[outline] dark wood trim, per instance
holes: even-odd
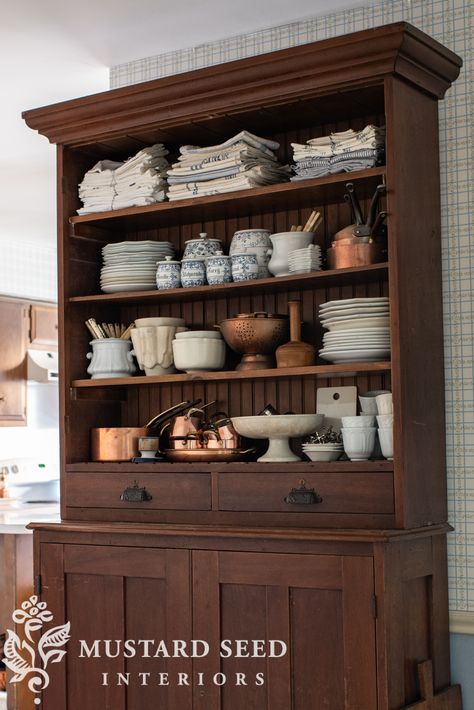
[[[161,537],[190,535],[194,540],[210,538],[234,538],[254,540],[302,540],[352,542],[391,542],[400,539],[406,540],[445,534],[453,529],[446,523],[409,530],[382,530],[319,529],[281,528],[223,527],[211,525],[203,526],[162,524],[138,525],[119,523],[78,523],[64,521],[60,523],[31,523],[26,527],[36,531],[49,532],[59,535],[73,533],[111,534],[116,533],[130,536],[131,542],[133,536],[144,537],[156,535]]]
[[[440,99],[459,74],[461,62],[459,57],[419,30],[407,23],[401,22],[249,58],[86,97],[24,112],[23,116],[28,125],[48,137],[51,142],[71,145],[79,145],[153,127],[167,127],[206,120],[211,116],[231,115],[255,106],[256,96],[260,106],[276,105],[320,94],[333,92],[362,82],[382,80],[387,74],[396,74]]]
[[[137,474],[137,472],[152,473],[157,471],[172,472],[185,472],[192,471],[196,473],[204,473],[224,471],[238,472],[277,472],[294,473],[329,472],[345,472],[349,473],[358,472],[391,472],[394,467],[393,462],[385,460],[363,461],[359,462],[346,460],[327,463],[305,461],[284,464],[251,462],[247,463],[241,463],[237,462],[224,464],[215,463],[195,464],[182,464],[166,462],[136,465],[130,462],[106,463],[91,462],[67,463],[65,469],[67,473],[82,472],[108,472],[112,473],[125,472],[132,474]]]

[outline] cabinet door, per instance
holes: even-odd
[[[20,302],[0,301],[0,334],[1,350],[0,373],[0,426],[17,425],[26,424],[26,349],[27,327],[27,306]]]
[[[195,673],[199,670],[209,678],[218,673],[217,683],[227,680],[223,686],[207,683],[204,687],[195,689],[194,710],[314,710],[376,710],[376,690],[375,622],[373,610],[374,578],[372,558],[352,557],[198,551],[193,554],[194,610],[194,638],[205,638],[210,642],[212,652],[207,658],[195,662]],[[223,639],[282,640],[289,650],[282,658],[235,657],[225,658],[220,657],[219,646]]]
[[[110,546],[41,544],[40,552],[43,598],[55,616],[53,625],[70,622],[71,634],[66,657],[61,663],[49,666],[51,682],[43,694],[43,710],[127,710],[149,710],[154,707],[163,710],[192,710],[191,686],[179,686],[176,682],[178,672],[191,674],[191,658],[124,658],[122,654],[111,658],[104,657],[104,644],[101,642],[101,658],[81,658],[80,641],[84,640],[90,648],[95,640],[112,640],[111,653],[116,654],[114,641],[123,639],[165,641],[168,645],[174,639],[190,640],[191,634],[190,553],[185,550],[171,550]],[[159,673],[169,673],[169,685],[159,685]],[[108,674],[105,686],[103,673]]]
[[[30,339],[31,345],[38,349],[51,350],[58,350],[58,311],[56,306],[49,306],[32,304],[30,315],[31,322]]]

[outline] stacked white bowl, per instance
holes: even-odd
[[[305,443],[302,445],[302,449],[305,455],[312,461],[318,461],[327,462],[334,461],[340,458],[340,457],[343,452],[343,444],[332,442],[330,443]]]
[[[382,455],[389,461],[393,461],[393,410],[392,393],[389,391],[381,390],[364,393],[366,394],[359,396],[361,408],[366,414],[375,415],[378,427],[377,432]]]
[[[196,372],[222,370],[225,363],[226,346],[219,331],[186,331],[178,333],[172,343],[175,366],[179,370],[189,373]]]
[[[350,416],[342,417],[342,422],[343,426],[341,429],[343,440],[344,450],[346,454],[351,461],[357,461],[369,459],[373,453],[375,445],[376,437],[375,416],[363,414],[359,416]]]
[[[321,250],[319,246],[314,244],[311,244],[305,248],[297,249],[289,253],[288,259],[289,273],[307,273],[321,270]]]

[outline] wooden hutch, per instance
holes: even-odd
[[[438,138],[438,103],[459,73],[461,60],[414,26],[398,23],[123,88],[26,112],[26,123],[57,144],[58,166],[62,483],[62,524],[35,526],[37,583],[57,622],[70,620],[72,637],[65,662],[51,666],[51,682],[41,700],[44,710],[138,710],[152,707],[175,710],[397,710],[421,700],[416,664],[432,661],[435,694],[450,686],[446,557],[447,510],[446,493]],[[323,208],[326,246],[335,232],[351,220],[343,195],[347,174],[149,206],[78,216],[78,182],[99,158],[126,158],[142,147],[161,141],[175,154],[181,144],[214,145],[244,129],[279,141],[281,161],[291,160],[290,142],[370,123],[387,126],[386,165],[349,174],[365,204],[379,182],[386,181],[389,238],[387,263],[226,285],[173,290],[100,294],[99,277],[103,244],[126,239],[167,239],[181,251],[185,241],[203,231],[229,242],[235,230],[250,226],[282,231],[301,222],[313,207]],[[394,401],[394,461],[278,464],[98,464],[90,461],[90,427],[142,424],[158,412],[184,399],[215,400],[232,415],[256,414],[269,401],[282,411],[315,412],[317,386],[353,384],[361,391],[391,387]],[[235,313],[266,310],[286,314],[288,299],[301,298],[306,339],[319,346],[323,332],[316,316],[319,303],[332,299],[390,295],[391,361],[238,372],[231,354],[225,370],[199,375],[182,374],[103,380],[87,380],[85,356],[89,348],[85,320],[129,322],[139,316],[182,316],[190,327],[207,327]],[[191,659],[78,659],[78,639],[123,639],[208,639],[212,650],[207,657]],[[282,659],[219,657],[219,639],[285,639],[290,650]],[[303,480],[322,497],[321,503],[299,506],[285,502],[286,495]],[[122,502],[121,493],[136,480],[153,496],[144,503]],[[102,685],[102,673],[131,673],[130,685]],[[443,708],[461,708],[459,688],[447,689]],[[195,684],[177,686],[176,673],[191,673]],[[170,686],[158,686],[156,674],[169,672]],[[209,680],[220,671],[229,681],[220,687]],[[236,672],[247,673],[248,686],[235,685]],[[139,685],[138,672],[153,674],[148,686]],[[257,672],[266,675],[263,687],[254,684]]]

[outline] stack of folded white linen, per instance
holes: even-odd
[[[290,180],[295,181],[320,177],[326,175],[365,169],[381,164],[384,159],[385,128],[369,125],[360,131],[349,130],[308,140],[306,144],[292,143],[295,163],[293,167],[296,174]]]
[[[290,168],[279,163],[274,152],[279,148],[279,143],[253,135],[247,131],[243,131],[219,145],[205,147],[181,146],[178,162],[174,163],[168,172],[169,200],[175,200],[224,193],[287,181],[290,174]]]
[[[159,202],[165,199],[167,187],[166,177],[169,164],[165,156],[169,153],[162,144],[156,144],[141,150],[134,156],[123,162],[118,162],[107,160],[99,161],[92,169],[87,172],[79,186],[79,196],[84,206],[78,210],[78,214],[112,210],[133,206],[142,206]]]

